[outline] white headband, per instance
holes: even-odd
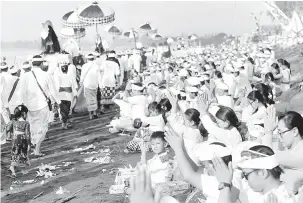
[[[145,88],[143,87],[142,87],[132,84],[132,90],[141,91]]]
[[[32,58],[32,62],[43,62],[44,60],[42,57],[40,58]]]
[[[273,156],[268,156],[264,157],[256,158],[245,160],[239,163],[238,166],[240,168],[258,169],[272,169],[278,166],[279,166],[279,164],[277,160],[275,155],[271,155]]]
[[[32,67],[29,65],[31,64],[23,64],[22,68],[24,69]]]
[[[3,69],[4,69],[8,68],[7,64],[5,62],[5,65],[1,65],[1,67],[0,68]]]

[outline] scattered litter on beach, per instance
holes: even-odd
[[[112,162],[112,160],[109,156],[105,156],[103,157],[89,157],[83,160],[86,162],[93,163],[103,164],[107,164]]]
[[[39,183],[42,185],[46,182],[43,180]]]
[[[106,171],[106,169],[102,169],[102,173],[105,173]]]
[[[25,184],[30,184],[36,182],[33,178],[32,180],[28,180],[22,182]]]
[[[48,178],[55,176],[57,174],[52,173],[51,169],[52,170],[55,170],[56,168],[56,166],[52,166],[48,164],[44,165],[42,162],[42,165],[38,167],[39,171],[37,171],[37,173],[36,177],[41,177],[45,176],[43,177]]]
[[[58,189],[54,192],[58,195],[62,195],[70,192],[64,188],[61,186],[60,185],[59,189]]]
[[[95,149],[96,147],[92,144],[84,148],[77,148],[73,149],[73,153],[74,152],[84,151],[90,149]]]
[[[65,167],[66,167],[73,164],[72,162],[63,162]]]

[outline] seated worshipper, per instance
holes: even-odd
[[[182,120],[178,117],[177,112],[177,98],[172,93],[168,93],[168,97],[172,105],[171,114],[167,119],[169,123],[169,124],[178,134],[178,135],[183,137],[185,145],[186,150],[191,159],[196,163],[197,163],[197,159],[193,154],[193,147],[197,144],[202,142],[204,137],[205,139],[207,136],[207,132],[201,124],[199,116],[200,116],[200,113],[195,109],[190,108],[188,109],[183,113],[181,112],[182,117],[181,118]]]
[[[133,140],[128,143],[126,149],[123,151],[126,153],[140,151],[140,149],[139,142],[140,142],[144,139],[145,141],[149,141],[150,135],[154,132],[160,131],[158,132],[164,132],[165,122],[163,118],[161,105],[156,102],[152,102],[148,107],[148,117],[142,117],[141,119],[143,128],[146,127],[146,130],[138,130],[133,139]]]
[[[228,64],[227,64],[225,68],[225,72],[223,73],[222,74],[223,79],[224,83],[228,85],[228,91],[229,95],[231,95],[233,97],[235,93],[236,83],[236,79],[233,73],[235,72],[235,71],[234,67]]]
[[[140,146],[141,150],[141,160],[140,164],[146,164],[147,169],[150,173],[151,175],[151,179],[152,187],[154,188],[157,183],[164,183],[172,180],[172,168],[169,162],[169,158],[168,153],[164,150],[167,146],[167,141],[166,143],[164,132],[153,132],[150,138],[150,143],[153,153],[155,154],[154,157],[147,161],[146,158],[146,153],[148,150],[148,144],[145,142],[141,142]]]
[[[232,191],[236,190],[230,183],[218,182],[212,169],[213,162],[212,161],[214,155],[221,157],[226,165],[231,165],[232,157],[231,152],[224,144],[220,143],[209,143],[207,142],[198,144],[194,148],[194,153],[202,167],[198,168],[198,167],[189,157],[185,148],[184,143],[180,137],[173,131],[170,128],[166,133],[166,139],[175,152],[176,157],[178,166],[183,177],[185,181],[186,181],[198,189],[202,194],[198,200],[197,202],[218,203],[219,194],[221,189],[225,187],[231,188]],[[193,194],[188,196],[186,202],[195,202],[193,200],[197,194]]]
[[[255,90],[251,92],[250,92],[247,97],[248,99],[249,105],[243,109],[242,114],[242,121],[245,122],[250,122],[253,124],[263,124],[264,122],[264,118],[266,113],[266,109],[268,105],[260,91],[256,90]]]
[[[219,106],[219,108],[214,114],[216,123],[213,121],[208,111],[208,107],[205,100],[199,97],[198,102],[199,109],[200,114],[200,118],[203,125],[209,134],[208,141],[216,141],[221,142],[231,148],[235,147],[240,142],[244,141],[244,136],[246,133],[244,130],[244,128],[239,121],[235,113],[231,108],[223,106]]]
[[[115,94],[116,87],[116,83],[119,81],[120,69],[120,65],[118,61],[115,57],[116,57],[115,51],[111,51],[108,55],[108,57],[102,64],[100,68],[101,72],[101,75],[99,81],[99,86],[101,89],[101,112],[104,112],[104,105],[110,105],[114,103],[112,99]]]
[[[289,62],[286,62],[288,61],[282,59],[278,59],[278,62],[281,68],[281,75],[282,75],[281,79],[280,83],[281,81],[281,87],[282,91],[288,91],[286,90],[290,89],[290,83],[291,75],[291,71]]]
[[[278,125],[276,122],[276,112],[275,108],[271,105],[267,110],[267,114],[265,116],[264,126],[265,130],[265,134],[262,138],[262,143],[272,147],[274,130],[276,128],[283,145],[284,149],[277,149],[275,152],[276,158],[279,164],[287,168],[292,168],[303,169],[303,161],[302,157],[303,143],[303,118],[299,113],[292,111],[287,112],[279,117]]]
[[[252,85],[253,89],[254,90],[259,90],[262,95],[267,105],[275,104],[276,103],[272,100],[273,96],[273,95],[271,87],[263,83],[259,83]]]
[[[186,86],[186,91],[187,95],[186,98],[187,104],[188,102],[187,108],[193,108],[197,109],[197,98],[199,90],[197,87],[192,86],[188,86],[187,88]],[[187,109],[183,109],[183,113],[185,110]]]
[[[215,90],[217,102],[219,105],[230,107],[232,110],[234,107],[234,102],[233,98],[229,95],[228,90],[228,86],[224,83],[221,82],[216,85],[216,88]]]
[[[274,81],[274,77],[272,73],[270,72],[265,74],[265,78],[263,79],[265,79],[264,84],[269,86],[269,88],[270,86],[272,91],[273,97],[272,99],[274,99],[276,98],[276,94],[278,87]]]
[[[161,91],[159,89],[157,84],[156,86],[156,84],[152,82],[148,84],[147,87],[146,91],[148,96],[147,97],[148,102],[149,104],[155,101],[158,102],[163,98],[163,95]]]
[[[274,195],[277,199],[276,198],[276,202],[295,203],[295,199],[293,194],[289,194],[284,184],[280,181],[280,177],[283,172],[277,161],[276,157],[272,149],[267,146],[262,145],[252,146],[249,150],[242,151],[241,155],[243,160],[238,163],[238,167],[242,172],[245,179],[249,187],[239,188],[240,191],[232,191],[224,187],[220,192],[219,202],[228,203],[234,202],[251,203],[267,203],[270,195]],[[225,177],[220,176],[220,179],[230,180],[231,178],[229,174],[233,173],[231,167],[230,169],[226,169],[223,171],[229,170]],[[217,171],[217,176],[219,179],[219,171],[215,169]],[[218,164],[215,168],[221,168]]]
[[[60,69],[61,69],[58,74],[57,77],[58,96],[61,101],[61,104],[59,105],[62,123],[62,127],[63,129],[67,129],[71,127],[71,126],[68,122],[69,118],[69,114],[71,107],[72,101],[76,100],[77,94],[76,84],[75,80],[68,72],[69,67],[67,63],[64,63],[60,64]]]
[[[142,119],[142,117],[145,117],[145,110],[147,102],[147,98],[144,94],[143,96],[144,88],[141,83],[133,83],[131,86],[131,96],[128,90],[124,91],[123,99],[115,99],[114,101],[118,106],[119,104],[120,110],[121,112],[125,111],[129,112],[130,109],[130,115],[122,117],[116,120],[111,121],[111,125],[114,126],[108,130],[112,133],[116,133],[123,129],[130,130],[134,130],[133,125],[133,121],[136,119]]]

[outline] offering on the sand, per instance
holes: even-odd
[[[182,194],[190,189],[190,184],[184,181],[169,181],[171,182],[160,183],[156,184],[155,188],[160,190],[163,195],[175,196],[178,195]]]
[[[69,193],[69,191],[64,188],[61,186],[60,185],[59,189],[58,189],[54,192],[58,195],[62,195],[66,193]]]
[[[96,147],[92,144],[84,148],[76,148],[72,151],[75,152],[84,151],[90,149],[95,149]]]
[[[48,164],[44,165],[42,162],[42,165],[38,167],[39,171],[37,171],[37,173],[36,177],[41,177],[45,176],[43,177],[48,178],[55,176],[57,174],[52,173],[51,170],[55,170],[56,168],[56,166],[52,166]]]
[[[94,163],[103,164],[107,164],[112,162],[111,156],[110,158],[107,154],[106,156],[102,157],[89,157],[83,160],[86,162]]]
[[[36,182],[33,178],[32,180],[28,180],[22,182],[24,183],[27,184],[30,184]]]

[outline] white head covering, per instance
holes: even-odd
[[[222,82],[218,82],[216,85],[217,88],[223,90],[228,90],[228,88],[229,90],[228,85],[226,85],[226,84]]]
[[[132,89],[133,90],[137,91],[141,91],[145,88],[142,86],[142,87],[134,84],[133,83],[131,87]]]
[[[258,169],[272,169],[278,166],[279,166],[278,160],[277,159],[275,155],[267,156],[266,155],[263,157],[253,158],[245,157],[242,158],[247,158],[248,159],[241,161],[238,165],[239,168]],[[252,153],[253,153],[253,151],[247,150],[244,151],[248,151]]]
[[[3,69],[9,68],[8,67],[8,66],[6,62],[1,62],[0,68]]]
[[[110,53],[109,52],[108,57],[116,57],[116,54],[114,53]]]
[[[87,54],[85,57],[85,58],[90,59],[94,59],[94,57],[95,59],[94,54],[90,53],[92,54]]]
[[[223,157],[228,156],[232,154],[229,148],[214,144],[208,143],[209,142],[205,142],[198,144],[195,147],[194,145],[193,151],[196,157],[201,161],[208,161],[213,159],[215,155],[216,156]]]
[[[200,84],[200,82],[199,78],[195,77],[189,77],[191,78],[187,78],[189,79],[187,80],[189,85],[194,86],[196,86]]]
[[[20,69],[16,66],[12,66],[9,70],[10,73],[12,74],[17,73]]]
[[[194,87],[188,87],[187,86],[186,91],[193,93],[197,92],[200,90],[198,88]]]
[[[29,62],[27,61],[23,63],[22,68],[25,69],[32,67],[31,66]]]

